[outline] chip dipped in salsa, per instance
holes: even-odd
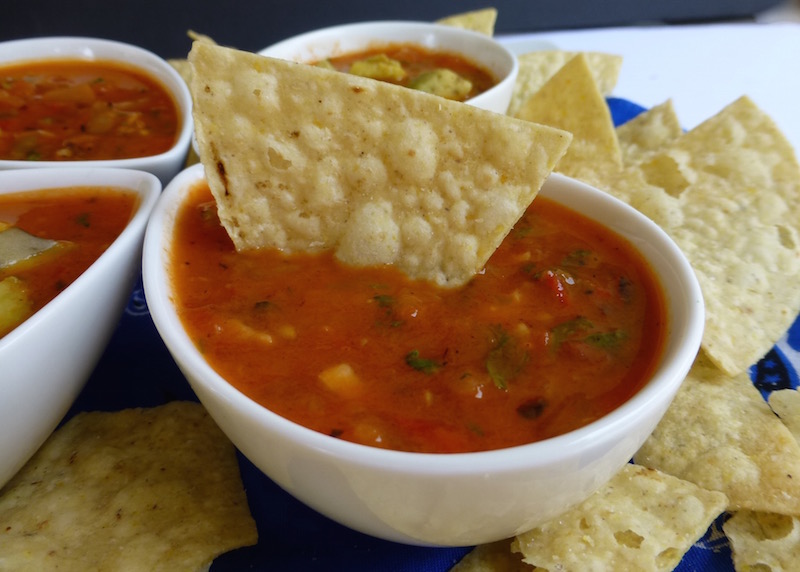
[[[236,252],[216,213],[216,204],[204,182],[193,188],[177,217],[169,267],[177,309],[188,333],[210,365],[239,390],[267,408],[306,427],[349,441],[404,451],[446,453],[489,450],[523,444],[562,434],[599,418],[629,399],[647,380],[663,350],[666,314],[664,296],[650,268],[627,241],[589,220],[544,197],[537,198],[482,271],[463,287],[445,289],[424,281],[413,281],[392,267],[347,267],[329,254],[287,254],[271,249]]]
[[[139,200],[138,195],[130,190],[101,187],[75,187],[18,193],[0,194],[0,337],[5,335],[55,297],[82,274],[111,244],[127,225]]]
[[[331,68],[343,72],[384,81],[441,96],[451,100],[462,101],[470,99],[491,88],[497,81],[490,72],[459,54],[429,49],[418,45],[401,43],[382,46],[335,56],[315,63],[316,65]]]
[[[173,146],[178,135],[181,119],[176,103],[164,86],[154,78],[136,69],[112,62],[72,60],[46,60],[13,65],[0,68],[0,159],[27,161],[71,161],[127,159],[162,154]]]

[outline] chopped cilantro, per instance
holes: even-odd
[[[623,330],[614,330],[607,332],[595,332],[589,333],[594,327],[591,321],[584,317],[577,318],[564,322],[551,329],[552,345],[557,348],[561,344],[567,341],[577,341],[586,343],[596,347],[609,350],[617,348],[627,335]]]
[[[467,429],[476,435],[482,438],[485,434],[483,428],[479,425],[473,422],[469,422],[468,424],[467,422]]]
[[[418,371],[428,374],[434,374],[441,366],[441,364],[431,359],[421,357],[418,350],[415,349],[408,353],[405,357],[406,364]]]
[[[593,326],[592,322],[585,317],[579,316],[577,318],[563,322],[551,329],[551,339],[553,344],[556,348],[564,342],[574,338],[579,334],[589,331]]]
[[[79,225],[89,229],[90,226],[90,222],[88,213],[82,213],[75,218],[75,222]]]
[[[530,225],[521,225],[515,226],[512,230],[513,236],[517,238],[524,238],[528,236],[532,233],[533,229]]]
[[[562,263],[565,266],[587,266],[594,255],[593,251],[586,249],[578,249],[569,253],[563,258]]]
[[[618,291],[622,299],[629,302],[632,298],[635,290],[633,282],[628,278],[624,276],[619,278],[618,285]]]
[[[497,327],[494,332],[495,343],[488,354],[486,361],[486,368],[490,377],[497,388],[503,390],[508,389],[508,384],[524,367],[528,362],[529,354],[525,348],[520,345],[517,339],[511,336],[501,327]]]
[[[372,297],[372,300],[376,302],[380,308],[384,308],[386,317],[390,319],[388,323],[391,328],[396,328],[401,326],[404,324],[404,320],[400,319],[396,316],[394,310],[396,300],[393,296],[386,294],[380,294]]]
[[[627,337],[626,333],[622,330],[615,330],[608,332],[601,332],[592,334],[584,338],[585,342],[597,347],[610,350],[618,348],[620,343]]]
[[[375,295],[372,299],[376,301],[380,307],[385,308],[391,308],[394,304],[394,298],[390,295]]]

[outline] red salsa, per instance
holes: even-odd
[[[453,100],[464,101],[482,93],[494,86],[497,82],[492,73],[461,55],[454,53],[429,49],[413,44],[391,44],[332,57],[316,64],[346,72],[436,94]]]
[[[323,433],[369,445],[407,451],[444,453],[492,450],[536,441],[577,429],[616,408],[640,389],[654,368],[663,350],[666,314],[663,293],[648,265],[628,242],[582,216],[545,198],[538,197],[480,274],[460,289],[442,289],[424,281],[412,281],[391,267],[355,268],[342,265],[330,253],[287,255],[271,250],[237,253],[217,217],[215,204],[206,186],[199,185],[182,208],[176,224],[171,270],[178,309],[185,327],[211,366],[242,392],[282,416]]]
[[[43,161],[112,160],[158,155],[170,149],[176,141],[181,119],[176,103],[168,91],[155,79],[133,68],[110,62],[70,60],[52,60],[14,65],[0,69],[0,160]]]
[[[110,188],[77,187],[0,195],[0,338],[6,334],[28,316],[41,308],[82,274],[111,244],[127,225],[139,200],[138,195],[130,191]],[[14,257],[14,252],[31,251],[27,256]]]

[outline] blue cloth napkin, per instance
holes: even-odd
[[[377,539],[346,528],[313,511],[286,493],[260,472],[244,456],[239,455],[242,479],[259,533],[258,545],[232,551],[217,558],[211,568],[213,572],[264,570],[287,572],[325,570],[408,572],[443,572],[449,570],[470,548],[428,548],[402,545]],[[197,400],[195,395],[173,361],[151,321],[140,280],[111,341],[85,388],[68,414],[67,419],[79,411],[103,410],[113,411],[131,407],[153,407],[172,400]],[[764,358],[751,368],[751,377],[764,396],[776,389],[797,387],[800,364],[800,318]],[[722,531],[723,515],[710,528],[704,537],[694,545],[677,568],[677,572],[733,570],[729,544]],[[608,98],[608,104],[616,124],[621,124],[642,112],[642,107],[624,99]]]

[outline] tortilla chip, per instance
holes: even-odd
[[[437,20],[436,23],[470,30],[481,33],[488,36],[493,36],[498,12],[496,8],[486,8],[448,16]]]
[[[634,458],[637,463],[657,469],[695,483],[703,488],[724,492],[729,498],[731,510],[750,510],[800,516],[800,447],[791,434],[770,409],[745,372],[731,378],[713,365],[707,357],[701,354],[662,420]]]
[[[698,275],[706,302],[707,318],[703,346],[713,361],[730,375],[742,372],[762,357],[788,328],[800,310],[800,289],[786,286],[800,282],[800,168],[791,146],[770,118],[745,97],[731,104],[714,117],[677,139],[664,150],[640,165],[646,180],[679,200],[684,220],[680,226],[668,228],[668,232],[688,257]],[[670,226],[650,213],[644,212],[666,228]]]
[[[771,408],[793,435],[800,443],[800,392],[794,389],[784,389],[771,392],[768,397],[768,403]]]
[[[169,59],[168,62],[178,73],[187,85],[191,85],[191,77],[192,69],[190,64],[187,59]],[[184,165],[185,168],[197,163],[200,162],[199,156],[195,150],[194,145],[190,145]]]
[[[661,188],[651,184],[646,180],[642,170],[635,168],[616,169],[611,165],[604,169],[584,170],[581,174],[581,180],[602,190],[629,204],[652,219],[658,220],[661,227],[667,231],[671,228],[680,226],[685,221],[681,202],[678,198],[668,194]]]
[[[606,485],[588,499],[559,518],[518,536],[512,543],[512,550],[522,552],[524,562],[549,570],[582,572],[586,570],[603,571],[635,570],[640,571],[668,571],[674,568],[693,544],[702,536],[716,517],[724,510],[726,503],[725,494],[705,490],[674,477],[643,467],[628,464]]]
[[[511,538],[493,543],[477,546],[465,556],[452,568],[449,572],[531,572],[537,568],[522,561],[522,557],[519,553],[511,551]]]
[[[186,58],[173,58],[166,61],[175,69],[186,83],[189,86],[191,82],[191,65]],[[187,33],[188,37],[194,41],[204,42],[212,45],[216,45],[216,42],[209,36],[190,30]]]
[[[642,162],[655,153],[662,150],[665,146],[680,137],[683,132],[671,101],[669,100],[645,111],[616,129],[624,165],[634,165]]]
[[[196,42],[189,56],[194,68],[192,88],[197,139],[209,185],[216,199],[221,219],[237,249],[276,248],[288,252],[333,250],[339,259],[352,266],[393,264],[412,278],[430,280],[447,287],[463,284],[480,269],[525,210],[569,144],[571,136],[563,131],[514,119],[424,93],[365,78]]]
[[[0,497],[0,570],[142,570],[206,570],[215,556],[237,547],[254,544],[258,537],[243,490],[234,448],[199,403],[177,402],[151,409],[131,409],[114,413],[98,412],[79,414],[57,430],[20,472],[5,486]]]
[[[173,58],[167,60],[170,65],[175,69],[187,85],[190,83],[191,77],[191,66],[187,59]]]
[[[800,566],[800,519],[789,516],[742,511],[737,513],[725,522],[723,529],[731,542],[735,571],[790,572],[796,572]]]
[[[509,115],[515,116],[524,103],[531,97],[569,61],[573,59],[580,52],[553,50],[543,50],[518,55],[519,72],[508,110]],[[597,52],[582,52],[585,58],[600,92],[605,96],[612,92],[618,80],[623,60],[621,56]]]
[[[592,75],[585,55],[581,53],[565,64],[544,86],[525,102],[516,114],[519,118],[565,130],[573,134],[573,141],[567,153],[558,164],[556,170],[568,176],[582,178],[598,169],[619,170],[622,165],[621,152],[608,106]]]

